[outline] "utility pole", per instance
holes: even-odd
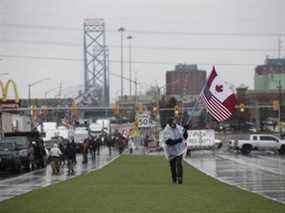
[[[280,136],[281,136],[281,128],[280,123],[281,125],[280,121],[281,123],[281,111],[282,97],[281,98],[282,93],[281,95],[282,89],[281,80],[278,81],[278,87],[277,85],[278,91],[279,106],[278,113],[278,124]]]
[[[278,81],[278,86],[279,100],[279,121],[280,123],[281,115],[281,111],[282,97],[282,89],[281,80]]]
[[[137,106],[137,83],[138,85],[137,78],[137,72],[135,72],[135,103]]]
[[[129,95],[132,96],[132,48],[131,41],[133,38],[133,37],[129,35],[127,38],[129,41]]]
[[[125,30],[125,28],[121,27],[117,30],[120,32],[121,36],[121,98],[122,98],[124,94],[123,79],[123,33]]]
[[[278,56],[279,60],[281,57],[282,43],[283,43],[280,36],[278,38]]]
[[[58,97],[61,98],[62,92],[62,81],[60,81],[59,88],[59,92]]]

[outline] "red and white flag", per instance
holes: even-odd
[[[200,95],[200,99],[202,103],[205,107],[211,116],[217,120],[218,122],[222,122],[230,118],[235,110],[236,100],[236,98],[233,90],[228,83],[222,80],[218,75],[215,69],[215,67],[213,67],[212,71],[208,79],[207,83],[203,89]]]

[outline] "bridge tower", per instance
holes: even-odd
[[[109,78],[109,71],[108,50],[106,46],[105,27],[105,23],[103,19],[85,19],[83,25],[84,35],[83,39],[84,57],[84,91],[77,97],[77,102],[84,105],[109,106],[110,99],[109,91],[110,93]]]

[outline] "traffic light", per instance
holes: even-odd
[[[34,105],[32,105],[31,108],[31,114],[33,118],[36,118],[37,116],[37,107]]]
[[[154,106],[152,110],[154,114],[158,114],[160,109],[159,106]]]
[[[78,112],[78,108],[75,100],[73,99],[71,107],[71,111],[73,114],[77,114]]]
[[[137,129],[139,125],[139,123],[136,119],[133,124],[133,128]]]
[[[48,106],[44,106],[42,107],[43,109],[43,115],[47,115],[48,113]]]
[[[272,105],[274,111],[278,111],[280,108],[280,104],[278,100],[273,100]]]
[[[118,115],[120,112],[120,108],[118,104],[112,104],[112,112],[114,115]]]
[[[140,103],[141,104],[137,104],[136,107],[136,112],[143,113],[144,111],[144,105]]]
[[[245,110],[245,104],[244,103],[240,103],[240,112],[244,112]]]
[[[174,112],[175,116],[178,116],[180,111],[179,108],[179,106],[177,105],[175,105]]]

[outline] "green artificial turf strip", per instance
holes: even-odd
[[[174,185],[170,183],[170,175],[168,163],[163,157],[155,156],[122,156],[111,164],[103,169],[53,186],[33,191],[24,195],[10,199],[0,203],[0,213],[31,213],[50,212],[54,213],[77,212],[83,213],[88,212],[120,212],[125,213],[129,212],[133,213],[140,212],[145,213],[152,212],[171,213],[186,212],[223,213],[225,212],[234,213],[238,212],[243,213],[253,212],[262,213],[285,213],[285,205],[279,204],[268,199],[262,197],[219,182],[207,176],[195,169],[185,164],[184,165],[184,185]]]

